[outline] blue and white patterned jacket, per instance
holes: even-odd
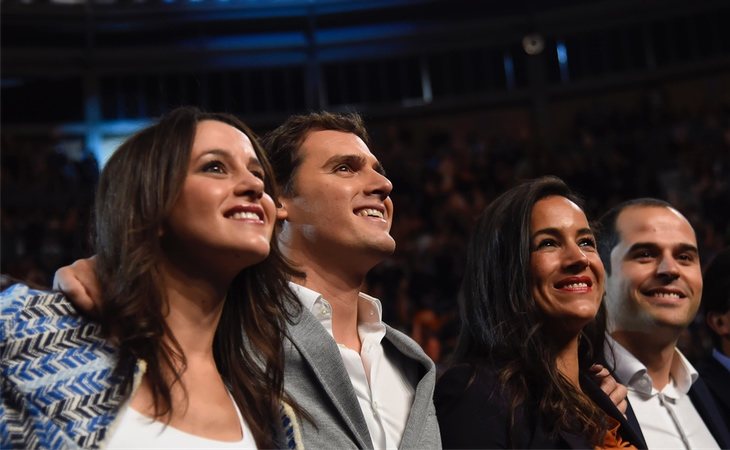
[[[41,448],[45,449],[74,448],[98,448],[107,436],[109,428],[126,397],[121,392],[123,379],[113,373],[119,357],[117,351],[101,337],[99,325],[82,318],[62,294],[33,290],[19,283],[0,293],[0,376],[2,383],[0,390],[0,448]]]
[[[118,360],[118,351],[101,337],[100,326],[82,317],[62,294],[35,290],[19,284],[0,292],[0,449],[76,449],[101,448],[112,432],[117,414],[127,398],[131,397],[144,372],[144,362],[138,362],[132,375],[115,373]],[[295,416],[289,405],[282,406],[281,425],[276,434],[282,447],[295,448],[301,440]],[[122,391],[123,382],[133,375],[132,392],[126,397]]]

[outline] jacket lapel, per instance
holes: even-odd
[[[412,340],[386,324],[386,331],[385,340],[398,350],[402,356],[414,360],[418,365],[418,380],[414,386],[415,390],[414,398],[401,441],[400,448],[411,448],[419,441],[419,437],[429,413],[434,413],[432,406],[433,393],[435,384],[435,366],[432,360],[425,355],[420,347]]]
[[[701,417],[707,427],[721,448],[730,448],[730,434],[723,420],[723,417],[706,385],[700,376],[693,384],[688,394],[695,408]]]
[[[619,432],[621,438],[630,442],[635,445],[638,449],[646,449],[647,446],[640,428],[629,403],[626,417],[618,410],[611,399],[600,388],[589,375],[581,372],[580,377],[581,387],[586,395],[600,408],[607,414],[616,420],[620,423]]]
[[[351,432],[360,448],[372,448],[372,441],[358,401],[336,343],[326,330],[308,310],[303,308],[296,324],[290,324],[288,328],[290,341],[299,352],[308,365]]]

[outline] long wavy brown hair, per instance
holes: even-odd
[[[159,122],[140,131],[124,142],[108,161],[100,177],[95,210],[95,245],[97,256],[97,270],[103,293],[100,320],[107,336],[118,345],[121,355],[118,372],[125,375],[128,395],[131,390],[131,374],[137,359],[145,360],[147,367],[146,376],[152,389],[156,417],[169,420],[172,409],[171,386],[179,380],[187,363],[181,349],[165,322],[166,298],[159,265],[162,249],[159,233],[181,191],[187,172],[197,124],[204,120],[215,120],[233,126],[248,136],[265,172],[265,191],[275,198],[277,194],[273,174],[265,153],[253,132],[237,118],[228,114],[208,113],[192,107],[180,107],[162,117]],[[271,245],[270,255],[262,262],[245,269],[236,276],[229,289],[214,339],[214,355],[217,367],[250,428],[259,448],[274,447],[274,431],[279,421],[279,406],[283,396],[284,341],[287,320],[291,318],[287,311],[296,311],[298,304],[286,282],[290,269],[275,245]]]
[[[460,301],[462,328],[454,357],[455,361],[473,364],[485,363],[494,369],[510,402],[512,438],[514,443],[519,411],[535,404],[546,423],[553,424],[553,433],[563,430],[585,435],[594,445],[601,445],[607,429],[606,414],[576,389],[559,371],[556,362],[558,350],[546,326],[544,315],[531,295],[530,262],[530,224],[533,206],[541,199],[554,195],[565,197],[579,205],[580,201],[561,179],[554,177],[542,177],[522,184],[506,192],[493,201],[480,216],[469,244]],[[602,304],[596,319],[581,332],[579,356],[582,371],[595,362],[602,362],[605,324],[605,312]]]

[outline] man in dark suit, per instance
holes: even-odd
[[[730,246],[719,252],[706,268],[704,274],[704,287],[701,307],[704,313],[705,321],[713,340],[713,353],[698,364],[698,370],[710,391],[714,397],[725,420],[726,427],[730,428]]]
[[[693,320],[700,305],[703,283],[695,232],[686,218],[669,204],[658,199],[636,199],[619,204],[601,218],[599,230],[599,251],[607,273],[606,303],[611,344],[606,353],[613,362],[617,378],[629,388],[629,399],[649,448],[729,448],[730,436],[715,401],[695,369],[676,347],[680,335]]]

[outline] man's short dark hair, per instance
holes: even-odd
[[[291,116],[281,125],[269,133],[263,138],[262,143],[267,152],[274,171],[276,180],[284,196],[290,196],[295,193],[293,180],[297,169],[301,162],[300,147],[310,132],[330,130],[351,133],[362,139],[365,144],[369,146],[369,136],[360,115],[354,112],[346,113],[314,112],[306,114]]]
[[[618,217],[622,211],[630,207],[659,207],[674,208],[671,204],[663,200],[654,198],[638,198],[622,202],[609,210],[600,218],[595,226],[597,233],[598,247],[599,253],[607,275],[611,275],[611,251],[620,242],[620,237],[615,225]]]

